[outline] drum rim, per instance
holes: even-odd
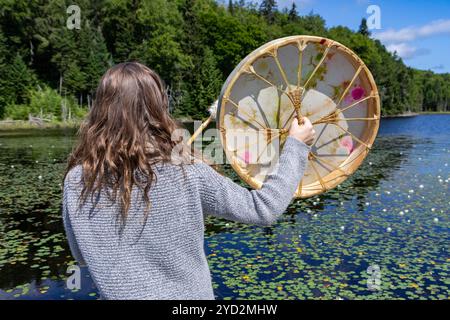
[[[262,56],[267,54],[269,50],[278,49],[281,47],[295,43],[299,44],[302,40],[305,44],[312,43],[326,44],[331,47],[335,47],[351,57],[350,61],[356,66],[361,66],[361,72],[365,72],[368,83],[372,90],[370,94],[373,98],[368,101],[372,106],[367,105],[367,110],[373,109],[373,115],[377,120],[369,122],[373,123],[370,130],[366,130],[367,137],[363,140],[367,145],[360,144],[346,159],[338,168],[349,166],[339,177],[334,169],[324,177],[332,176],[323,186],[323,181],[318,181],[302,187],[300,185],[295,193],[294,197],[299,198],[305,198],[321,194],[334,188],[345,180],[356,171],[366,157],[377,135],[379,129],[381,105],[378,89],[371,72],[362,60],[350,49],[344,45],[336,41],[323,37],[303,35],[296,35],[273,40],[261,46],[250,53],[236,66],[223,85],[219,98],[217,111],[218,119],[216,126],[220,133],[220,139],[227,158],[230,162],[233,169],[245,182],[255,189],[261,188],[263,183],[257,180],[245,172],[241,166],[234,159],[234,157],[226,147],[226,140],[225,131],[221,129],[225,114],[223,105],[227,102],[224,102],[233,88],[234,84],[248,66],[249,66]]]

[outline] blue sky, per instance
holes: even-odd
[[[381,1],[361,0],[278,0],[278,8],[291,7],[292,1],[296,3],[298,10],[301,15],[307,14],[311,11],[320,15],[325,19],[328,27],[339,25],[344,25],[354,30],[358,29],[362,16],[367,18],[371,15],[365,12],[369,5],[376,5],[380,8],[381,18],[380,16],[381,29],[372,31],[372,36],[381,40],[390,51],[397,51],[407,65],[420,69],[431,69],[437,73],[450,72],[450,0],[385,0]],[[252,2],[261,2],[257,0]]]

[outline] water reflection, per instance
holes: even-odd
[[[218,298],[282,299],[329,298],[441,298],[450,294],[445,281],[448,277],[448,258],[449,225],[448,221],[450,164],[449,116],[421,116],[414,119],[383,120],[380,134],[371,152],[358,171],[338,188],[317,197],[294,201],[278,224],[271,228],[259,228],[212,218],[207,218],[206,249]],[[73,292],[65,288],[66,267],[72,260],[64,235],[60,215],[61,180],[66,156],[71,151],[74,131],[60,132],[0,132],[0,299],[91,299],[97,297],[95,288],[84,269],[82,290]],[[367,291],[367,266],[378,263],[383,275],[382,290],[378,292]],[[235,180],[240,181],[228,165],[222,170]]]

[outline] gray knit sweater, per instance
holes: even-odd
[[[127,221],[122,232],[118,232],[120,224],[117,220],[118,206],[107,199],[106,195],[101,194],[93,201],[98,201],[95,208],[89,200],[78,209],[78,200],[81,190],[80,178],[82,174],[81,166],[74,167],[67,176],[64,185],[63,210],[63,220],[67,236],[73,256],[81,264],[86,264],[102,298],[107,299],[214,299],[210,273],[204,250],[204,215],[208,214],[235,221],[265,226],[272,225],[286,209],[305,170],[309,147],[292,137],[288,137],[274,173],[269,176],[261,189],[250,191],[234,183],[228,178],[222,176],[207,165],[198,163],[185,166],[185,176],[178,166],[168,164],[155,166],[157,181],[150,189],[151,208],[147,220],[143,223],[144,204],[139,188],[134,188],[132,194],[132,203]]]

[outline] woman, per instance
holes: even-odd
[[[103,299],[214,299],[210,273],[204,251],[204,215],[208,214],[240,222],[267,226],[272,224],[286,209],[305,170],[309,148],[315,133],[309,120],[305,118],[305,124],[301,126],[293,121],[276,170],[268,178],[261,189],[251,191],[239,186],[201,162],[190,160],[183,151],[180,156],[187,161],[173,161],[177,142],[171,138],[177,127],[168,112],[168,98],[161,79],[150,68],[135,62],[118,64],[108,70],[100,81],[93,106],[80,132],[78,143],[70,157],[64,183],[63,220],[72,253],[80,264],[86,264]]]

